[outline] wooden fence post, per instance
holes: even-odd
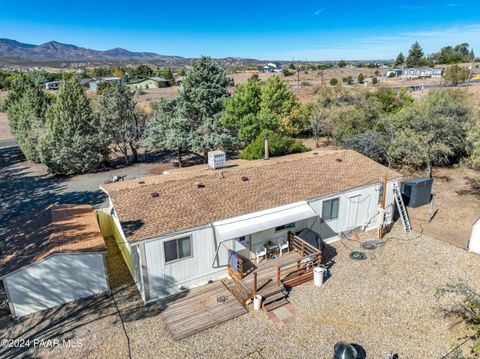
[[[277,266],[276,275],[276,280],[278,285],[280,285],[280,275],[281,271],[279,266]]]
[[[301,255],[303,258],[305,250],[305,246],[304,242],[302,242],[301,251]]]
[[[243,279],[244,271],[243,260],[239,259],[238,262],[239,260],[239,267],[240,275],[240,279]]]
[[[257,293],[257,274],[255,271],[253,274],[253,295],[254,297]]]

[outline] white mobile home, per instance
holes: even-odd
[[[0,278],[2,279],[11,314],[15,317],[19,317],[92,295],[104,292],[109,290],[108,276],[105,260],[106,246],[100,231],[92,208],[88,205],[53,205],[20,224],[20,230],[7,234],[2,250],[2,258],[0,262]]]
[[[238,161],[226,168],[217,171],[204,166],[176,170],[169,174],[105,185],[103,189],[109,195],[110,207],[105,211],[112,215],[113,230],[125,258],[145,302],[153,301],[225,276],[230,250],[243,258],[257,260],[266,244],[274,242],[282,243],[289,233],[297,233],[306,228],[314,232],[326,243],[337,240],[340,232],[352,230],[370,230],[392,220],[393,198],[393,183],[401,179],[399,174],[353,151],[337,151],[313,152],[262,161]],[[383,189],[383,177],[387,173],[386,201],[387,205],[384,218],[379,205]]]

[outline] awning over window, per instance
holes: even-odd
[[[213,223],[218,239],[223,241],[235,238],[266,230],[316,216],[314,211],[306,201],[300,202],[253,213],[224,220]]]

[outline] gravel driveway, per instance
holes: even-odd
[[[384,358],[390,352],[396,353],[402,358],[438,358],[448,352],[453,341],[465,333],[462,324],[454,326],[454,321],[444,317],[443,310],[454,303],[453,298],[436,299],[435,290],[449,282],[466,281],[475,288],[480,289],[480,257],[446,243],[413,234],[407,239],[402,232],[398,222],[386,246],[371,252],[365,261],[356,262],[347,257],[351,249],[359,249],[358,241],[336,242],[333,246],[336,250],[335,263],[331,269],[331,276],[322,287],[318,288],[309,283],[293,289],[290,299],[298,314],[294,323],[280,328],[271,322],[263,312],[252,312],[177,342],[173,341],[160,314],[168,303],[158,303],[144,308],[134,286],[130,284],[114,291],[115,295],[130,343],[131,354],[133,358],[326,358],[331,358],[333,345],[340,340],[355,343],[366,351],[368,358]],[[29,350],[26,354],[36,357],[79,357],[128,358],[127,339],[111,296],[95,302],[66,306],[62,315],[50,315],[48,311],[36,314],[0,333],[1,338],[19,335],[27,327],[30,337],[77,338],[82,340],[82,347],[66,349],[57,348]],[[70,320],[63,327],[62,316]],[[55,331],[41,331],[53,326]]]

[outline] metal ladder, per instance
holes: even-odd
[[[400,191],[396,182],[394,182],[393,185],[393,192],[395,200],[395,202],[399,211],[405,233],[409,233],[411,230],[411,225],[405,205]]]

